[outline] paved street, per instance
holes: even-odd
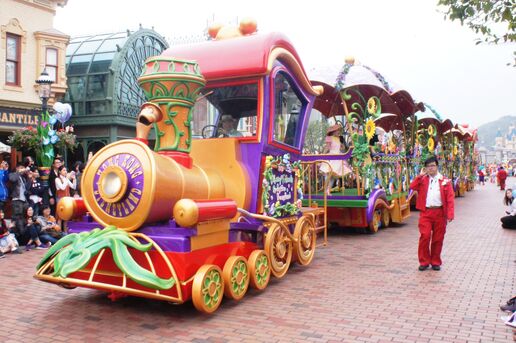
[[[263,294],[253,290],[239,303],[224,300],[220,309],[210,317],[197,312],[190,303],[178,306],[143,299],[127,298],[112,303],[103,293],[85,289],[67,290],[32,279],[35,266],[43,254],[40,250],[0,259],[2,342],[187,342],[356,342],[426,342],[435,341],[458,342],[507,342],[513,340],[513,331],[499,319],[503,315],[498,306],[516,293],[516,232],[500,228],[499,218],[504,212],[502,201],[503,193],[490,184],[483,187],[478,187],[463,198],[456,199],[456,220],[450,224],[445,238],[442,270],[419,272],[417,257],[417,212],[403,225],[382,230],[377,235],[337,232],[331,232],[329,246],[318,250],[311,266],[307,268],[293,267],[282,280],[273,280]],[[516,183],[513,177],[508,184]]]

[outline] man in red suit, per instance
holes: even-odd
[[[500,187],[501,190],[505,190],[505,185],[507,177],[507,173],[502,166],[501,166],[499,170],[498,171],[497,176]]]
[[[431,264],[433,270],[440,270],[442,262],[440,257],[442,249],[447,223],[454,219],[454,192],[451,181],[440,174],[438,170],[438,161],[436,157],[432,156],[425,161],[425,168],[422,168],[420,175],[415,178],[410,185],[410,189],[417,192],[416,207],[420,212],[419,223],[418,223],[420,235],[418,251],[419,263],[419,270],[424,272]]]

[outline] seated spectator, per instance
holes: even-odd
[[[47,249],[50,245],[54,244],[57,240],[49,235],[49,234],[41,230],[40,225],[36,221],[34,215],[34,211],[32,207],[28,207],[26,211],[25,222],[25,234],[29,236],[26,246],[26,250],[30,250],[31,246],[34,244],[36,249]]]
[[[516,229],[516,202],[514,201],[513,192],[510,188],[505,191],[504,201],[503,199],[504,204],[508,207],[506,211],[507,216],[505,216],[500,219],[502,223],[502,227],[504,228],[511,229]]]
[[[62,238],[65,234],[57,223],[56,218],[51,215],[51,211],[50,206],[46,205],[42,207],[42,215],[37,218],[37,222],[41,228],[41,232],[46,233],[56,239]]]
[[[0,210],[0,258],[5,257],[4,253],[10,252],[18,254],[22,253],[20,249],[19,250],[19,245],[16,239],[14,234],[10,232],[10,228],[14,228],[15,225],[13,221],[8,227],[6,220],[4,218],[4,214],[3,210]]]

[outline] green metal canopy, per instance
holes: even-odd
[[[152,30],[141,29],[135,32],[122,32],[106,34],[91,35],[73,38],[67,48],[66,57],[68,85],[68,91],[64,101],[71,103],[74,111],[74,116],[95,115],[109,114],[133,117],[137,114],[139,107],[145,100],[143,92],[137,85],[137,79],[140,74],[144,61],[149,57],[158,55],[169,46],[164,38]]]

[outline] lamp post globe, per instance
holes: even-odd
[[[45,68],[35,82],[39,85],[38,89],[38,93],[40,98],[42,101],[42,111],[43,113],[47,111],[47,104],[49,97],[50,99],[51,91],[51,84],[54,82],[50,77]]]

